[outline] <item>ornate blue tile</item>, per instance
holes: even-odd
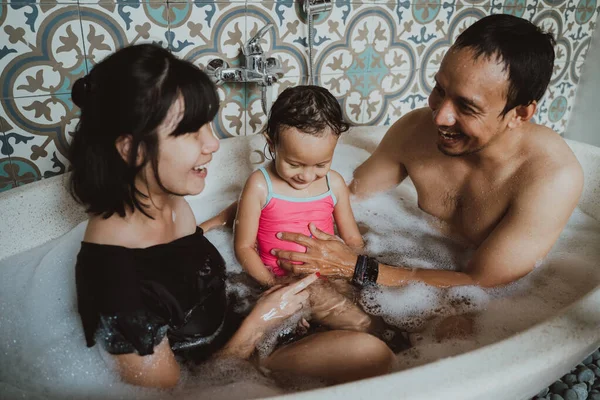
[[[239,66],[242,60],[241,53],[241,47],[246,39],[246,7],[244,3],[195,1],[189,2],[169,3],[169,49],[177,56],[192,62],[204,69],[210,60],[216,58],[224,59],[231,66]],[[218,87],[221,103],[221,111],[212,125],[216,135],[221,138],[241,135],[245,135],[245,84],[241,83],[236,84],[226,83]]]
[[[536,122],[548,127],[560,134],[564,134],[572,109],[575,98],[576,90],[576,84],[567,73],[563,78],[556,82],[550,84],[546,92],[539,103],[537,112],[534,118]]]
[[[0,29],[4,32],[0,36],[0,97],[7,98],[68,93],[73,81],[85,73],[85,64],[83,56],[83,40],[77,5],[69,5],[52,3],[12,2],[0,4]]]
[[[168,37],[168,9],[166,1],[158,2],[121,2],[117,3],[103,1],[98,3],[80,4],[81,24],[85,41],[85,52],[88,69],[116,50],[131,44],[148,43],[157,43],[166,48]]]
[[[8,190],[16,186],[16,181],[14,178],[13,169],[11,163],[10,156],[0,153],[0,192]],[[0,109],[0,140],[3,144],[7,140],[5,136],[6,124],[3,114]]]
[[[68,95],[57,95],[12,99],[2,99],[1,104],[5,117],[6,130],[0,151],[3,156],[10,156],[16,181],[31,181],[64,173],[69,165],[66,156],[69,143],[78,121],[79,112]]]
[[[359,75],[368,72],[371,52],[372,34],[369,30],[372,16],[371,9],[373,5],[341,1],[336,3],[336,7],[326,16],[320,16],[315,21],[314,33],[313,62],[316,74],[326,75],[339,74]]]
[[[317,84],[326,88],[337,98],[343,111],[345,120],[354,125],[359,125],[363,124],[364,105],[364,94],[368,90],[365,73],[347,74],[340,72],[331,74],[321,74],[318,78]]]
[[[567,10],[562,14],[556,9],[545,9],[537,13],[532,20],[534,24],[542,29],[546,32],[552,33],[556,41],[555,52],[555,61],[561,63],[569,63],[572,59],[572,44],[567,35],[568,31],[568,27],[565,21],[565,16],[573,12]]]
[[[246,39],[254,36],[256,32],[270,22],[275,26],[263,38],[262,45],[266,55],[277,58],[281,61],[285,75],[298,77],[308,75],[306,36],[308,31],[304,15],[300,10],[302,3],[262,1],[248,4],[246,10]]]
[[[264,111],[262,106],[263,98],[262,88],[255,84],[247,84],[245,94],[246,94],[245,105],[245,125],[244,134],[247,135],[261,133],[267,121],[267,116]],[[282,91],[289,87],[308,84],[308,76],[284,76],[269,89],[265,93],[266,108],[270,110],[270,106]]]

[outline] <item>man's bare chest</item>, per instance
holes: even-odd
[[[460,174],[453,174],[448,171],[442,172],[433,170],[429,171],[422,170],[409,174],[417,190],[419,208],[449,225],[452,230],[460,234],[474,244],[480,244],[491,232],[500,221],[507,211],[510,200],[510,189],[506,186],[480,176],[460,176]]]

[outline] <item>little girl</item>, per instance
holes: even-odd
[[[316,86],[298,86],[284,90],[272,107],[266,130],[267,143],[273,162],[251,174],[241,195],[235,228],[235,250],[237,258],[245,270],[258,282],[267,286],[289,281],[286,271],[277,265],[277,258],[270,253],[273,248],[301,251],[306,250],[295,243],[281,241],[276,236],[277,232],[285,231],[302,233],[310,236],[308,226],[311,221],[321,230],[333,235],[335,221],[339,235],[349,246],[359,249],[363,247],[363,241],[352,212],[349,199],[349,192],[342,176],[330,168],[338,137],[350,127],[344,122],[341,109],[335,98],[324,88]],[[364,331],[372,330],[374,320],[346,297],[353,292],[349,285],[341,281],[320,281],[309,287],[312,319],[331,328]]]

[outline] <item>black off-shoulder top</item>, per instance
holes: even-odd
[[[224,335],[231,335],[224,327],[229,310],[225,288],[225,262],[216,248],[205,238],[201,229],[197,228],[196,232],[168,243],[144,248],[129,248],[83,242],[77,258],[76,271],[77,302],[88,348],[94,346],[97,340],[110,354],[121,354],[136,353],[140,355],[154,354],[153,348],[167,336],[174,352],[193,348],[206,356],[216,350],[214,344]]]

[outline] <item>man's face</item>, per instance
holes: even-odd
[[[456,50],[451,48],[445,56],[436,77],[436,85],[429,97],[429,106],[432,111],[433,120],[438,129],[437,145],[440,151],[449,156],[462,156],[478,152],[500,137],[506,131],[510,112],[503,118],[501,113],[505,106],[508,89],[508,71],[504,71],[504,65],[494,57],[488,59],[483,56],[475,60],[471,49],[467,48]]]

